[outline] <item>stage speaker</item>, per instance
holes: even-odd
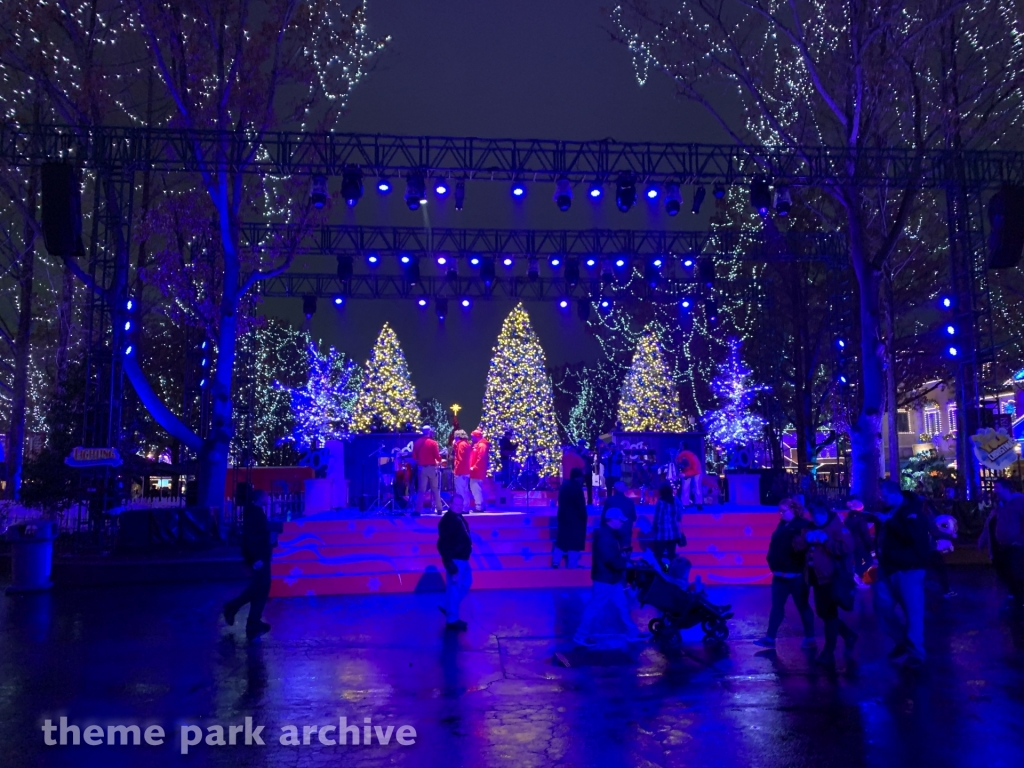
[[[989,242],[989,258],[988,267],[993,270],[1014,267],[1019,263],[1024,249],[1024,187],[1005,184],[990,200],[988,206],[988,215],[991,228]]]
[[[66,163],[45,163],[41,169],[42,195],[42,223],[45,246],[50,254],[56,256],[70,256],[83,255],[80,186],[73,166]]]

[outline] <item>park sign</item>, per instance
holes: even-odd
[[[1012,465],[1017,459],[1016,450],[1016,441],[1003,429],[997,430],[989,428],[982,428],[971,438],[975,455],[982,466],[997,471],[1005,469]]]
[[[108,466],[115,467],[122,465],[122,461],[116,448],[87,448],[79,446],[74,448],[71,453],[65,460],[65,464],[74,468],[88,468]]]

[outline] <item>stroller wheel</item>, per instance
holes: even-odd
[[[727,625],[724,621],[716,620],[707,620],[702,623],[702,628],[705,634],[704,638],[705,642],[721,642],[727,639],[729,634],[729,630]]]
[[[661,633],[664,627],[664,621],[660,618],[654,618],[649,621],[648,627],[652,635],[657,635]]]

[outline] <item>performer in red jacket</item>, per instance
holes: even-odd
[[[465,430],[459,429],[454,432],[453,457],[454,490],[456,496],[460,496],[463,500],[465,510],[469,510],[471,506],[470,483],[470,476],[471,444]]]
[[[434,437],[434,429],[426,424],[422,429],[422,436],[415,441],[413,448],[412,457],[418,466],[418,481],[417,494],[412,515],[420,514],[424,491],[429,490],[433,497],[434,508],[437,515],[442,513],[442,502],[438,475],[441,459],[439,447]]]
[[[489,464],[489,442],[484,438],[481,430],[477,429],[471,433],[472,445],[470,459],[470,487],[476,510],[480,512],[484,511],[483,483],[487,475]]]

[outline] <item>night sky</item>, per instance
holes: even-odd
[[[513,3],[483,3],[466,0],[392,0],[368,3],[370,34],[393,38],[371,75],[358,86],[340,128],[351,132],[583,140],[600,139],[727,143],[724,135],[702,110],[675,98],[672,83],[655,73],[643,88],[637,85],[628,49],[611,39],[609,22],[600,2],[589,0],[523,0]],[[468,311],[453,305],[445,324],[438,323],[432,305],[424,309],[400,301],[353,301],[340,310],[322,300],[310,326],[314,336],[364,362],[383,322],[390,322],[399,336],[419,395],[462,404],[461,424],[472,427],[479,417],[491,350],[510,302],[478,302]],[[553,203],[553,184],[530,184],[525,200],[513,202],[506,182],[468,182],[465,210],[456,212],[451,198],[430,201],[421,211],[409,212],[402,199],[403,182],[387,197],[380,197],[370,182],[361,203],[352,211],[336,206],[336,223],[391,226],[530,228],[703,229],[707,219],[684,212],[672,219],[643,199],[627,214],[619,213],[610,194],[594,205],[577,187],[572,209],[562,214]],[[565,311],[541,302],[527,305],[551,365],[597,359],[600,348],[572,309]],[[265,312],[297,322],[302,320],[300,299],[266,301]],[[304,258],[295,264],[294,271],[333,271],[334,257]]]

